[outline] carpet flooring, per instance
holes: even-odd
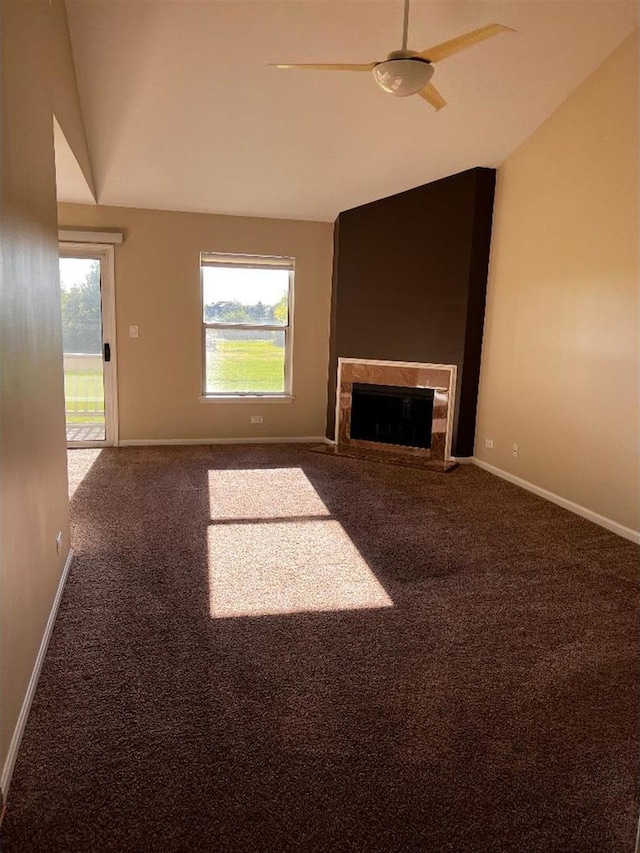
[[[2,831],[2,853],[136,851],[255,851],[475,853],[632,853],[638,814],[638,547],[471,465],[445,475],[311,453],[305,446],[253,446],[71,450],[70,455],[74,560],[17,762]]]

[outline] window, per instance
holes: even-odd
[[[203,394],[208,397],[249,396],[287,396],[291,394],[291,319],[294,269],[294,259],[284,257],[254,256],[201,253],[203,377]]]

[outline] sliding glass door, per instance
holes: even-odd
[[[60,244],[60,270],[65,403],[67,443],[71,446],[103,446],[117,443],[116,385],[115,378],[115,342],[112,292],[113,248],[108,246],[73,244]]]

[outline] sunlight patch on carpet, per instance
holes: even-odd
[[[90,471],[92,467],[102,452],[102,448],[70,448],[67,453],[68,492],[70,501],[74,496],[76,491]]]
[[[209,498],[212,520],[241,519],[263,519],[308,516],[330,516],[329,511],[304,473],[300,468],[272,468],[247,470],[209,470]]]
[[[393,603],[339,522],[328,519],[290,521],[270,523],[212,525],[209,529],[208,538],[210,609],[212,618],[251,616],[392,607]],[[277,513],[282,513],[282,505],[278,505]]]

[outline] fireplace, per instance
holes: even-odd
[[[361,456],[446,470],[455,464],[451,458],[451,439],[456,376],[456,365],[340,358],[338,365],[336,408],[337,437],[336,452],[352,456]]]
[[[411,388],[361,383],[354,383],[352,389],[352,402],[350,434],[352,439],[359,439],[407,447],[418,447],[430,450],[434,394],[434,389]]]

